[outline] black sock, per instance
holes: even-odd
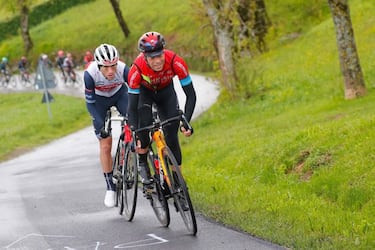
[[[104,173],[104,177],[106,182],[107,188],[107,190],[110,190],[115,191],[115,185],[112,180],[113,174],[113,172],[108,172],[110,173]]]
[[[147,164],[147,153],[145,154],[139,154],[139,162],[141,166],[141,163],[146,164]]]

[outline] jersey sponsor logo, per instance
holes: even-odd
[[[121,85],[123,84],[120,82],[113,82],[115,83],[108,84],[96,85],[95,88],[96,89],[103,92],[108,92],[116,88]]]

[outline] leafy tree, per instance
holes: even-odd
[[[18,9],[20,14],[20,18],[21,34],[24,44],[25,55],[28,55],[31,50],[33,47],[33,42],[30,35],[29,30],[29,8],[32,2],[32,0],[18,0]]]
[[[254,44],[259,52],[263,52],[267,51],[267,45],[266,47],[265,37],[271,24],[271,22],[268,16],[264,0],[237,0],[236,10],[239,22],[239,28],[237,28],[238,32],[233,35],[238,36],[239,52],[242,54],[254,54],[252,52],[251,45]]]
[[[222,79],[224,86],[228,91],[230,93],[234,93],[236,82],[235,70],[234,65],[234,61],[232,51],[234,44],[232,32],[232,23],[228,17],[231,10],[232,0],[228,1],[224,4],[222,1],[206,0],[202,0],[210,20],[213,28],[214,40],[215,48],[218,56],[219,62],[220,67],[222,75]]]
[[[204,6],[213,28],[214,40],[215,48],[217,53],[224,86],[230,94],[235,94],[237,87],[237,78],[235,68],[236,59],[245,55],[250,55],[254,53],[251,48],[251,45],[255,45],[259,52],[264,52],[266,49],[266,44],[264,38],[271,23],[267,15],[264,0],[202,0]]]
[[[1,6],[2,6],[11,10],[14,12],[18,12],[19,13],[21,34],[24,44],[25,55],[28,55],[31,50],[33,47],[33,43],[31,37],[29,33],[29,14],[30,6],[32,5],[33,1],[34,0],[22,0],[12,1],[4,0],[0,0]]]
[[[117,0],[109,0],[112,6],[117,19],[123,33],[126,39],[129,36],[130,32],[130,31],[124,19],[123,18],[119,3],[119,1]]]
[[[336,38],[338,49],[340,64],[342,73],[344,78],[345,92],[345,99],[353,99],[366,94],[366,89],[363,76],[357,51],[356,46],[354,34],[351,21],[349,5],[347,0],[327,0],[332,14],[333,21],[335,26],[336,34]]]

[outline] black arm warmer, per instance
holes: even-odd
[[[195,108],[196,102],[196,95],[195,90],[192,83],[191,84],[184,86],[183,85],[183,90],[186,96],[185,109],[184,113],[188,121],[190,122],[192,116]]]
[[[128,119],[129,125],[135,127],[133,128],[137,128],[138,126],[138,113],[137,115],[138,109],[138,103],[139,95],[137,94],[133,94],[129,93],[128,96]]]

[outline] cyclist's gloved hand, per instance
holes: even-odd
[[[103,127],[100,131],[100,136],[103,140],[104,139],[110,136],[110,132],[105,129],[105,127]]]
[[[180,126],[180,130],[186,137],[187,135],[187,137],[192,135],[193,133],[194,132],[192,127],[187,125],[188,124],[184,124],[184,122],[181,122]]]

